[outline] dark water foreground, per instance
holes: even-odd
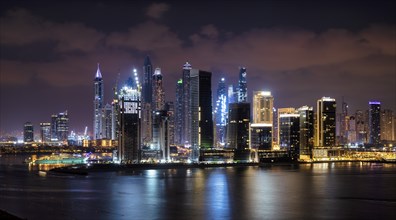
[[[0,158],[0,209],[22,218],[33,219],[396,219],[396,164],[364,163],[340,163],[306,164],[262,167],[257,166],[167,169],[130,170],[107,172],[93,172],[88,175],[38,175],[38,170],[28,169],[27,165],[6,161]]]

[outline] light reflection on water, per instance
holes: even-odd
[[[0,161],[0,208],[21,217],[32,219],[42,219],[44,213],[47,218],[66,219],[215,219],[303,219],[376,218],[393,218],[396,205],[396,164],[340,163],[304,164],[288,166],[216,168],[193,169],[146,170],[123,172],[106,172],[92,173],[87,176],[38,176],[36,171],[29,171],[27,164],[5,165]]]

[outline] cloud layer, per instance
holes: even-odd
[[[155,66],[160,66],[164,74],[168,101],[174,98],[175,82],[181,75],[181,67],[186,60],[192,63],[193,67],[213,71],[213,88],[221,75],[226,75],[228,83],[236,83],[239,65],[247,67],[249,91],[264,89],[271,89],[275,94],[277,107],[298,106],[312,103],[320,97],[326,95],[339,97],[343,95],[364,104],[371,98],[381,99],[391,108],[395,108],[395,87],[396,63],[395,26],[380,24],[374,24],[356,32],[343,29],[331,29],[318,33],[306,29],[286,28],[252,29],[243,33],[233,33],[219,28],[212,24],[204,25],[188,38],[183,39],[168,26],[157,21],[170,7],[165,4],[153,4],[146,11],[147,17],[154,18],[121,32],[105,33],[82,23],[72,22],[60,23],[43,19],[23,9],[12,10],[0,18],[0,39],[1,53],[0,66],[1,78],[0,85],[8,87],[12,86],[24,88],[34,86],[38,81],[54,88],[90,87],[97,62],[101,63],[109,100],[110,90],[116,79],[119,72],[127,73],[133,65],[140,71],[145,55],[150,55]],[[7,111],[2,104],[2,113]],[[92,100],[81,100],[80,104]],[[355,104],[360,108],[363,104]]]

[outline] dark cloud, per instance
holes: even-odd
[[[14,122],[13,108],[24,109],[23,105],[15,102],[13,106],[7,105],[8,100],[20,100],[37,98],[37,102],[32,102],[30,107],[38,111],[26,112],[33,118],[39,113],[39,109],[49,103],[56,105],[63,104],[80,113],[78,127],[91,124],[92,104],[92,82],[96,67],[96,62],[100,62],[105,82],[106,100],[111,101],[111,90],[119,72],[124,79],[134,67],[141,71],[145,54],[151,55],[154,66],[161,67],[164,77],[167,100],[174,100],[175,81],[181,77],[181,68],[184,62],[188,61],[196,68],[213,71],[213,89],[217,84],[217,80],[222,76],[227,76],[227,83],[236,83],[239,65],[247,67],[248,73],[249,96],[256,90],[268,89],[274,92],[276,106],[280,107],[299,106],[307,104],[314,105],[317,99],[325,95],[337,98],[345,96],[359,108],[366,106],[369,99],[374,98],[382,100],[386,107],[395,109],[395,80],[396,70],[395,25],[374,24],[355,32],[341,28],[330,28],[321,32],[300,28],[253,28],[242,33],[236,33],[221,29],[212,24],[200,26],[189,38],[183,38],[167,25],[152,20],[131,26],[123,31],[104,33],[81,22],[57,22],[38,17],[26,10],[18,9],[7,12],[0,20],[1,28],[0,34],[1,56],[0,62],[1,82],[1,129],[12,124],[22,124],[22,121]],[[165,4],[152,4],[147,11],[147,16],[158,19],[170,7]],[[52,96],[43,96],[44,90],[36,94],[37,80],[45,84]],[[87,91],[91,94],[77,95]],[[58,94],[63,99],[54,98]],[[74,90],[68,95],[68,89]],[[14,93],[19,90],[24,93]]]

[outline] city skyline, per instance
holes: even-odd
[[[69,6],[64,2],[59,3],[66,9],[58,15],[50,10],[39,10],[41,4],[56,11],[59,7],[50,2],[26,3],[17,1],[13,3],[1,3],[0,30],[1,53],[0,58],[0,129],[1,135],[17,130],[22,131],[24,122],[31,121],[37,129],[40,122],[49,122],[51,114],[67,110],[70,118],[70,130],[82,131],[87,126],[92,134],[92,99],[93,95],[92,82],[99,62],[103,78],[105,103],[111,103],[112,89],[117,82],[124,82],[132,73],[132,69],[136,68],[142,81],[144,58],[149,55],[154,69],[159,67],[163,76],[166,101],[175,101],[176,83],[182,76],[183,63],[190,62],[193,68],[212,72],[212,104],[216,101],[213,96],[220,78],[225,77],[228,84],[238,85],[240,67],[247,67],[248,103],[252,101],[253,91],[272,91],[275,108],[314,106],[319,97],[328,96],[340,101],[342,96],[351,108],[350,115],[357,110],[368,110],[370,101],[381,100],[381,108],[396,111],[396,101],[395,28],[395,15],[390,13],[396,4],[385,1],[378,3],[363,3],[354,8],[353,1],[345,3],[343,10],[335,3],[326,2],[321,6],[311,1],[303,1],[301,6],[291,2],[248,2],[247,9],[262,10],[256,17],[248,14],[244,20],[237,20],[243,16],[234,13],[242,3],[233,2],[222,12],[224,19],[209,8],[209,3],[192,3],[198,9],[209,9],[207,18],[195,19],[189,18],[177,25],[174,20],[194,12],[182,3],[148,3],[139,1],[133,6],[126,2],[102,3],[83,2],[74,16],[65,14],[78,4],[73,1]],[[123,14],[116,16],[115,11],[122,4],[132,10],[130,18]],[[288,21],[299,13],[290,11],[294,6],[307,14],[302,18]],[[327,19],[318,13],[339,13],[341,18]],[[307,21],[314,15],[319,16],[319,22]],[[93,11],[91,17],[83,14],[84,9]],[[98,19],[99,14],[106,10],[110,13]],[[277,14],[282,12],[291,12],[284,18]],[[316,7],[316,13],[308,9],[307,5]],[[354,9],[362,13],[366,18],[358,13],[352,15]],[[343,16],[349,15],[348,19],[342,20]],[[179,16],[173,13],[184,11]],[[217,1],[216,5],[225,2]],[[369,8],[374,11],[368,13]]]

